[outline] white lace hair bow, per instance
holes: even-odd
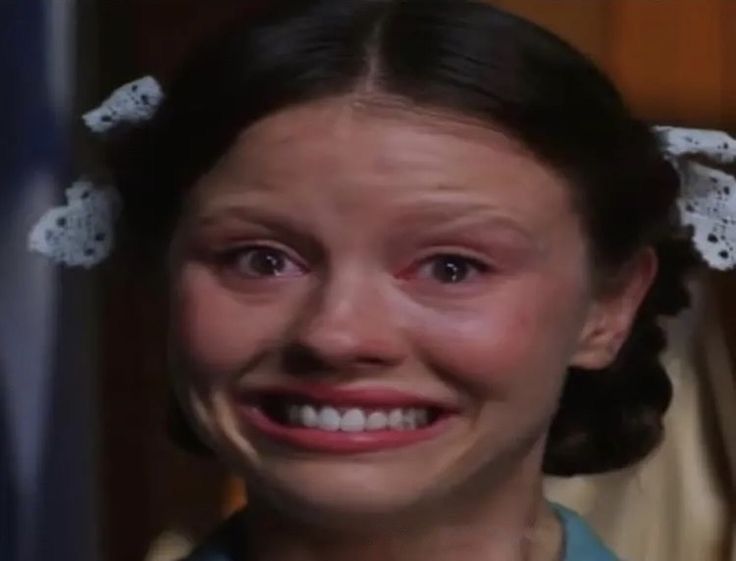
[[[736,267],[736,176],[701,162],[706,159],[716,165],[727,166],[736,163],[736,140],[727,134],[719,131],[665,127],[654,127],[662,143],[664,154],[677,170],[681,179],[682,193],[678,202],[682,223],[693,228],[693,243],[698,252],[711,267],[720,270],[728,270]]]
[[[720,166],[736,164],[736,140],[724,132],[660,126],[653,128],[660,140],[665,157],[675,166],[681,178],[683,191],[678,203],[682,223],[692,227],[694,246],[706,262],[716,270],[736,269],[736,177],[701,162],[706,159]],[[51,209],[41,218],[29,235],[29,248],[59,263],[69,266],[92,267],[105,259],[113,249],[114,225],[120,207],[118,194],[113,187],[96,187],[82,177],[66,191],[67,204]],[[83,115],[84,122],[93,133],[103,135],[124,123],[135,124],[151,118],[165,96],[155,78],[147,76],[119,87],[99,107]]]
[[[108,257],[114,247],[115,223],[120,210],[120,197],[113,187],[95,185],[86,178],[79,178],[66,191],[66,204],[48,210],[35,225],[29,235],[28,244],[31,250],[46,256],[56,263],[72,267],[77,266],[88,268],[98,264]],[[163,93],[157,81],[149,75],[119,87],[98,107],[83,116],[83,121],[93,133],[103,135],[124,123],[135,124],[150,119],[163,99]]]

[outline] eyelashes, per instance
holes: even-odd
[[[491,273],[493,269],[491,265],[477,258],[464,255],[460,253],[451,253],[447,252],[431,255],[421,260],[403,272],[398,276],[403,280],[409,280],[416,279],[424,282],[431,281],[444,285],[454,285],[466,283],[474,280],[478,277]]]
[[[220,265],[226,268],[228,272],[244,279],[256,280],[261,279],[297,277],[309,273],[308,268],[298,259],[289,252],[279,247],[265,244],[252,244],[254,245],[243,246],[228,250],[219,257]]]

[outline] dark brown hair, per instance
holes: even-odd
[[[650,128],[632,115],[611,83],[591,62],[555,36],[529,22],[488,5],[464,0],[400,1],[324,0],[320,1],[282,1],[203,48],[170,85],[165,103],[151,122],[125,135],[112,160],[117,182],[124,194],[128,227],[149,247],[164,248],[187,188],[225,152],[240,131],[266,115],[306,101],[347,92],[369,79],[375,89],[426,106],[449,109],[478,118],[522,141],[535,154],[567,177],[588,233],[596,271],[616,271],[644,246],[655,247],[660,265],[654,284],[615,363],[598,372],[570,371],[548,443],[544,465],[546,473],[564,475],[599,472],[627,466],[648,454],[662,438],[662,419],[671,399],[671,384],[658,358],[666,342],[657,317],[675,313],[688,304],[682,276],[692,260],[689,245],[677,237],[679,229],[673,210],[679,189],[677,174],[663,158]]]

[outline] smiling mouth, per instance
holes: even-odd
[[[302,398],[290,396],[269,396],[256,401],[257,407],[272,421],[287,427],[304,428],[332,432],[356,433],[380,431],[403,431],[421,429],[433,424],[442,416],[442,409],[435,407],[381,407],[343,406],[306,401]]]
[[[238,410],[245,427],[278,443],[303,450],[327,453],[357,453],[379,451],[408,445],[432,438],[443,431],[451,418],[457,416],[458,410],[443,404],[392,391],[373,390],[361,391],[346,391],[329,388],[311,387],[303,390],[274,389],[245,393],[239,400]]]

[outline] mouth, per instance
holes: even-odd
[[[333,432],[345,432],[350,433],[391,430],[389,431],[399,431],[421,429],[434,423],[441,415],[441,409],[433,407],[387,407],[383,408],[335,405],[306,402],[299,398],[271,396],[260,401],[259,406],[265,415],[275,422],[287,426],[298,427]]]
[[[334,390],[320,391],[313,388],[305,392],[290,390],[269,389],[245,394],[239,411],[247,424],[271,439],[300,449],[333,453],[354,453],[376,451],[404,446],[432,438],[441,432],[451,417],[457,414],[457,410],[449,406],[398,393],[384,391],[338,392]]]

